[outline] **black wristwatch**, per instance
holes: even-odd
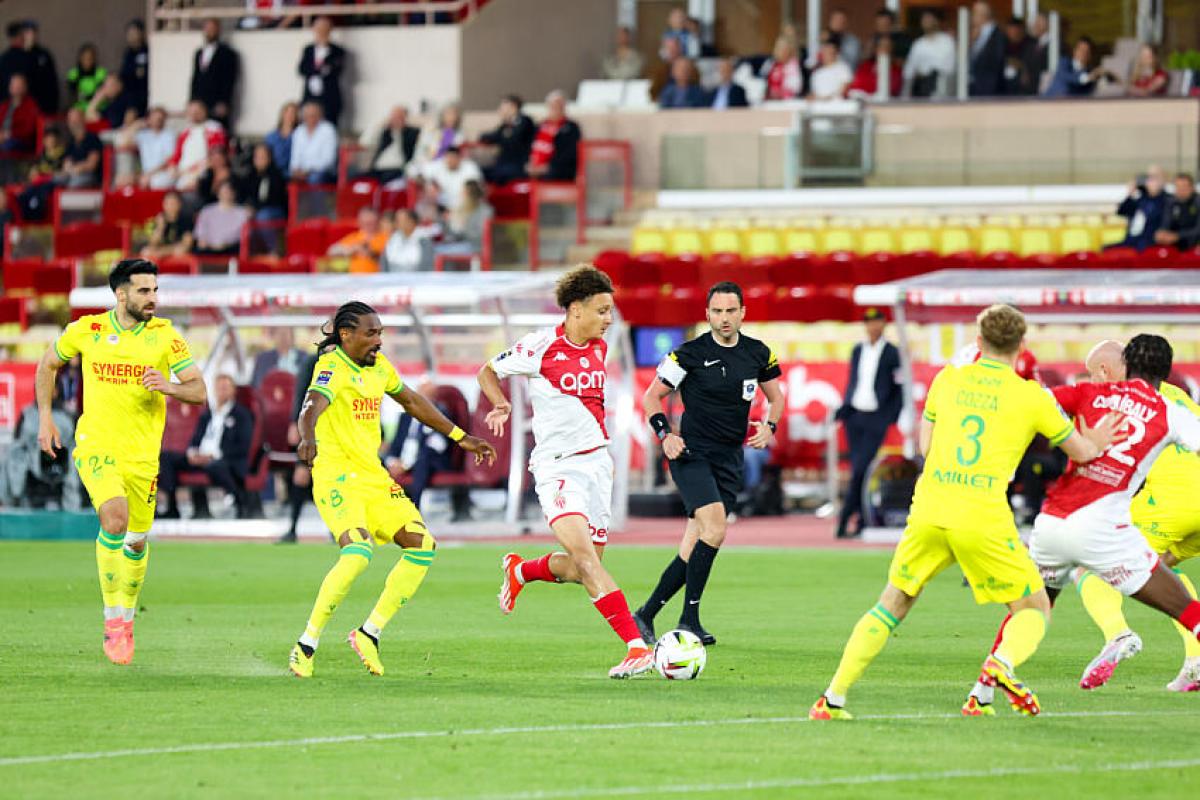
[[[771,430],[772,434],[776,433],[777,429],[777,423],[772,421],[767,420],[766,424]]]

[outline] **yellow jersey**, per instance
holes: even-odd
[[[1200,488],[1200,456],[1173,443],[1164,448],[1150,469],[1144,486],[1138,496],[1146,501],[1170,509],[1189,509],[1195,504],[1197,493]],[[1159,387],[1160,394],[1169,402],[1184,407],[1200,418],[1200,408],[1184,390],[1164,382]]]
[[[1061,412],[1053,396],[1036,382],[1020,378],[1009,366],[991,359],[982,358],[973,364],[945,367],[934,379],[927,395],[923,417],[934,424],[932,440],[923,471],[916,485],[909,519],[938,527],[960,529],[1010,531],[1014,524],[1006,493],[1012,475],[1035,434],[1043,434],[1056,446],[1067,439],[1075,427]]]
[[[313,377],[308,390],[326,398],[331,404],[317,419],[316,430],[317,454],[313,469],[323,472],[334,470],[343,472],[352,468],[381,469],[379,451],[382,439],[380,411],[384,395],[399,392],[404,385],[397,371],[382,353],[378,354],[374,366],[358,365],[338,347],[320,357],[314,368]]]
[[[58,356],[65,363],[78,354],[82,356],[83,412],[76,429],[76,446],[91,451],[107,452],[120,456],[123,461],[158,464],[166,415],[165,395],[142,387],[142,376],[148,368],[158,369],[166,378],[194,364],[189,346],[169,320],[155,317],[130,329],[122,329],[114,310],[105,313],[83,316],[69,324],[53,345]]]

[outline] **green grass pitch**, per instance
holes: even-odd
[[[1020,673],[1040,694],[1046,714],[1024,720],[1003,707],[994,719],[962,719],[956,714],[1000,619],[999,607],[976,607],[954,568],[938,579],[851,696],[852,723],[811,723],[803,716],[825,686],[855,619],[873,603],[885,577],[888,552],[727,549],[717,562],[705,604],[705,624],[720,637],[701,678],[686,684],[654,677],[618,682],[604,677],[623,650],[577,586],[532,585],[521,597],[513,617],[503,618],[495,604],[500,546],[443,547],[422,590],[384,634],[385,678],[369,677],[343,639],[369,610],[396,555],[380,551],[326,632],[313,681],[288,678],[285,660],[334,553],[332,547],[167,542],[153,545],[134,666],[119,669],[105,662],[91,543],[0,543],[0,797],[574,798],[619,796],[897,798],[971,797],[1194,797],[1200,789],[1200,697],[1165,692],[1182,659],[1182,642],[1166,620],[1132,602],[1126,607],[1147,648],[1097,693],[1077,689],[1078,674],[1102,643],[1071,591],[1065,593],[1043,648]],[[618,538],[606,561],[634,603],[643,599],[670,552],[663,548],[622,548]]]

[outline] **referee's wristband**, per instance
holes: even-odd
[[[671,433],[670,424],[665,414],[660,412],[651,416],[648,421],[657,438],[662,441]]]
[[[457,426],[455,426],[447,435],[450,440],[454,442],[460,442],[465,438],[466,434],[464,430]]]

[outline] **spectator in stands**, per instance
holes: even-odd
[[[218,202],[218,190],[221,185],[232,181],[234,177],[228,154],[224,149],[217,148],[209,151],[206,167],[197,180],[195,188],[197,205],[202,207]]]
[[[276,128],[266,135],[265,142],[271,149],[274,162],[285,174],[289,172],[292,143],[294,133],[299,124],[299,104],[289,101],[281,107]]]
[[[1174,179],[1175,191],[1174,196],[1168,207],[1165,225],[1155,232],[1154,239],[1155,243],[1162,246],[1175,246],[1181,251],[1188,251],[1200,242],[1200,202],[1197,197],[1193,175],[1186,173],[1178,173]]]
[[[732,58],[723,58],[717,63],[718,83],[707,99],[706,105],[714,109],[721,110],[732,108],[743,108],[749,105],[745,90],[742,86],[734,82],[734,62]]]
[[[72,105],[85,112],[93,96],[99,88],[108,74],[107,70],[98,64],[98,53],[95,45],[89,42],[79,48],[76,65],[68,71],[66,81],[70,92]]]
[[[1034,16],[1031,27],[1030,34],[1034,44],[1027,52],[1026,72],[1030,77],[1034,93],[1040,93],[1043,76],[1049,69],[1049,20],[1045,13],[1040,12]]]
[[[88,131],[83,113],[77,108],[72,107],[66,114],[66,124],[68,133],[66,157],[64,162],[63,171],[58,179],[59,184],[71,188],[92,188],[100,186],[101,176],[103,146],[100,140],[95,134]]]
[[[381,224],[380,215],[374,208],[367,206],[360,209],[357,216],[358,230],[351,232],[330,247],[328,251],[329,256],[349,259],[349,273],[371,273],[380,271],[379,259],[388,242],[388,232]]]
[[[184,256],[191,252],[194,240],[192,232],[193,220],[184,207],[182,196],[176,190],[170,190],[163,197],[162,210],[153,221],[149,243],[141,250],[140,255],[146,258],[155,259],[174,256]]]
[[[653,100],[657,101],[662,91],[671,81],[671,67],[675,60],[683,56],[683,51],[679,41],[674,38],[668,38],[663,41],[662,51],[671,58],[661,58],[655,61],[649,68],[645,77],[650,80],[649,94]]]
[[[175,149],[169,162],[169,168],[174,187],[182,191],[193,191],[199,177],[207,166],[210,152],[215,149],[224,149],[226,145],[225,131],[219,123],[208,118],[207,108],[202,100],[194,99],[188,103],[186,112],[187,126],[177,135]]]
[[[134,133],[141,173],[140,183],[144,188],[161,189],[168,188],[173,182],[170,162],[175,149],[177,136],[166,128],[167,113],[163,107],[157,106],[149,110],[146,118],[145,125]]]
[[[32,154],[36,149],[40,115],[38,106],[29,94],[27,80],[23,74],[13,74],[8,82],[8,97],[0,106],[0,152],[12,154]]]
[[[274,163],[271,148],[264,143],[259,143],[253,150],[251,170],[239,180],[239,201],[252,209],[255,220],[261,222],[272,222],[285,219],[287,215],[288,197],[286,180],[282,172]]]
[[[436,185],[427,181],[421,180],[416,183],[419,190],[416,200],[411,207],[418,222],[418,229],[421,235],[434,239],[439,238],[443,233],[446,212],[441,203],[441,191]]]
[[[899,96],[903,80],[899,60],[892,56],[893,40],[890,36],[878,36],[874,39],[872,56],[860,64],[847,90],[847,97],[874,97],[878,89],[878,74],[880,65],[879,58],[885,54],[888,58],[889,87],[888,94],[893,97]]]
[[[772,56],[763,66],[762,72],[767,82],[765,100],[785,100],[800,97],[804,89],[805,79],[794,41],[787,36],[781,36],[776,39]]]
[[[126,48],[123,55],[119,76],[123,84],[129,106],[137,109],[139,117],[145,116],[148,109],[148,52],[144,25],[141,20],[133,19],[126,27]]]
[[[576,177],[578,145],[582,135],[577,124],[566,117],[566,97],[560,90],[554,90],[546,97],[547,117],[538,128],[526,170],[532,178],[545,181],[574,181]]]
[[[615,51],[610,55],[605,57],[602,66],[602,74],[604,78],[611,80],[632,80],[641,77],[644,66],[644,59],[641,53],[636,50],[631,29],[626,26],[620,26],[617,30]]]
[[[1003,93],[1006,46],[1004,35],[995,23],[990,5],[982,0],[978,0],[972,6],[971,14],[972,32],[969,59],[969,94],[973,97],[997,96]]]
[[[60,105],[59,93],[60,89],[58,75],[53,57],[48,50],[38,43],[38,24],[31,20],[27,20],[21,23],[20,48],[13,56],[14,73],[24,74],[28,83],[28,91],[43,115],[54,115],[58,113]]]
[[[903,68],[905,95],[913,97],[945,98],[951,95],[952,80],[956,69],[956,49],[953,37],[942,30],[942,14],[939,10],[927,9],[921,13],[921,24],[923,35],[914,42]]]
[[[334,125],[324,118],[322,107],[314,101],[309,101],[301,107],[302,124],[293,131],[290,158],[290,180],[314,185],[335,183],[336,177],[338,150],[338,136]]]
[[[849,68],[840,58],[838,37],[831,37],[828,41],[822,43],[820,51],[820,66],[812,72],[810,83],[809,99],[818,100],[826,100],[842,98],[854,77]]]
[[[679,55],[691,58],[696,58],[700,56],[700,42],[687,27],[688,17],[683,7],[677,5],[669,12],[666,30],[661,38],[660,58],[671,65],[678,56],[672,57],[666,43],[671,39],[679,44]]]
[[[439,204],[449,210],[456,210],[462,203],[463,187],[467,181],[484,181],[482,172],[474,161],[463,156],[461,149],[453,145],[446,152],[444,156],[431,164],[425,173],[425,179],[439,188]]]
[[[330,17],[322,15],[315,18],[312,26],[314,41],[304,48],[298,68],[298,72],[304,80],[302,103],[313,101],[319,103],[323,111],[324,118],[337,126],[343,104],[340,82],[346,58],[345,49],[329,41],[333,23]]]
[[[862,56],[862,44],[856,35],[848,30],[848,16],[843,8],[834,8],[830,13],[827,28],[828,33],[836,34],[840,37],[842,58],[852,70],[857,68]]]
[[[23,22],[18,21],[10,23],[6,26],[6,34],[9,46],[0,55],[0,101],[8,100],[8,88],[12,76],[18,74],[24,76],[26,72],[27,55],[24,49],[24,26]]]
[[[306,353],[295,346],[295,334],[291,327],[277,327],[271,329],[270,336],[274,347],[258,354],[255,359],[252,374],[252,385],[256,388],[260,388],[267,374],[273,371],[284,371],[296,376],[301,369]]]
[[[381,272],[411,272],[431,269],[433,265],[433,249],[431,240],[418,230],[419,220],[413,209],[400,209],[395,212],[393,230],[386,243],[380,264]]]
[[[895,12],[886,7],[881,7],[876,13],[874,21],[874,37],[889,37],[892,41],[894,57],[899,60],[906,58],[911,48],[912,41],[908,33],[898,25],[897,17]]]
[[[1102,66],[1092,67],[1091,63],[1094,49],[1092,40],[1084,35],[1076,43],[1070,56],[1065,56],[1061,58],[1053,79],[1045,94],[1046,97],[1089,96],[1094,93],[1099,80],[1106,77],[1115,80]]]
[[[405,490],[411,502],[419,508],[422,494],[436,473],[450,470],[450,441],[446,436],[415,420],[406,413],[401,419],[393,439],[383,460],[386,468],[394,480],[399,481],[407,474],[412,478]],[[417,385],[417,391],[449,419],[449,409],[436,401],[436,385],[425,377]],[[457,425],[462,426],[467,420],[452,420]]]
[[[1148,44],[1143,44],[1139,50],[1137,58],[1132,67],[1127,93],[1131,96],[1139,97],[1160,96],[1166,95],[1169,79],[1167,72],[1163,69],[1153,46]]]
[[[497,128],[482,135],[479,141],[492,148],[495,158],[491,166],[484,169],[484,174],[488,182],[500,185],[526,177],[525,168],[528,161],[536,132],[534,122],[522,112],[522,99],[516,95],[507,95],[502,99],[499,107],[500,123]]]
[[[470,180],[463,183],[461,201],[447,216],[447,230],[444,242],[437,245],[437,252],[474,254],[482,252],[486,227],[488,222],[494,215],[494,210],[486,199],[486,193],[483,183],[478,180]]]
[[[23,219],[34,222],[47,219],[51,196],[57,185],[57,179],[63,173],[66,154],[66,143],[63,135],[56,125],[45,128],[43,136],[42,151],[30,169],[27,185],[16,198]]]
[[[108,74],[99,88],[93,95],[85,111],[85,118],[89,124],[101,123],[109,129],[116,130],[120,129],[137,118],[137,110],[129,105],[128,97],[124,92],[121,80],[116,74]]]
[[[195,52],[189,100],[201,100],[212,118],[229,130],[232,110],[232,104],[240,69],[239,56],[234,50],[220,40],[221,26],[219,20],[211,18],[204,20],[203,29],[204,45]]]
[[[401,188],[405,177],[405,168],[415,155],[420,132],[418,128],[408,124],[408,112],[406,106],[398,105],[393,107],[382,127],[365,135],[362,140],[362,147],[371,155],[367,175],[392,188]]]
[[[238,204],[236,191],[231,180],[225,180],[217,185],[217,202],[204,206],[197,216],[194,230],[195,252],[201,255],[236,255],[239,249],[243,228],[252,216],[250,210]]]
[[[461,131],[462,117],[461,107],[452,102],[441,109],[436,124],[427,126],[420,133],[414,158],[410,160],[406,169],[410,177],[422,175],[429,164],[442,157],[450,146],[461,146],[465,140]]]
[[[1130,247],[1140,252],[1154,244],[1156,232],[1167,222],[1167,214],[1170,198],[1163,191],[1165,181],[1163,171],[1158,165],[1151,165],[1142,180],[1131,181],[1128,187],[1126,199],[1118,206],[1117,213],[1129,220],[1125,239],[1116,246]]]
[[[251,441],[253,433],[253,416],[249,410],[236,402],[236,385],[232,376],[223,373],[216,378],[213,408],[206,408],[201,414],[187,451],[183,453],[165,450],[161,453],[158,488],[166,495],[167,509],[160,515],[164,518],[178,519],[180,515],[176,495],[179,473],[204,473],[213,485],[225,491],[235,504],[238,518],[246,518],[245,478],[248,471]],[[211,519],[205,487],[193,487],[191,491],[193,504],[193,519]]]
[[[698,108],[705,106],[705,94],[698,84],[699,79],[694,63],[687,58],[681,57],[672,64],[672,81],[664,87],[658,98],[660,108],[665,109]]]
[[[1035,94],[1037,89],[1034,76],[1029,73],[1028,66],[1031,59],[1030,53],[1036,46],[1036,41],[1030,36],[1022,19],[1014,16],[1009,19],[1005,27],[1006,58],[1004,72],[1005,95],[1026,95]]]

